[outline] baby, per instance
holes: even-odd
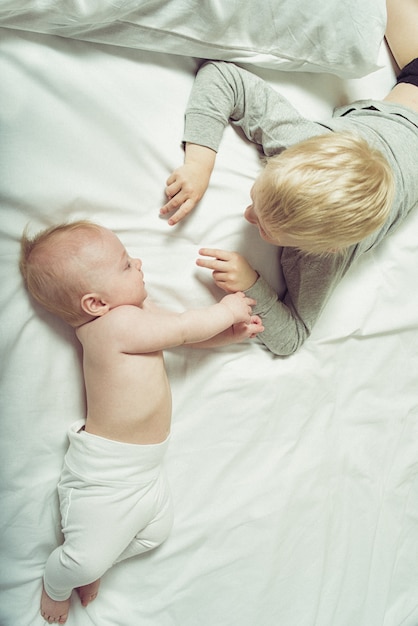
[[[162,465],[169,439],[171,415],[171,392],[164,365],[162,350],[185,344],[197,344],[201,347],[219,346],[253,337],[263,330],[260,318],[251,314],[255,301],[240,293],[225,296],[219,303],[200,309],[177,313],[166,311],[151,303],[147,295],[141,261],[130,257],[117,236],[110,230],[86,220],[52,227],[29,239],[25,233],[22,237],[20,267],[28,291],[39,303],[71,325],[83,347],[83,364],[87,406],[86,418],[75,422],[69,429],[70,443],[58,487],[64,543],[53,551],[46,564],[41,601],[41,614],[47,622],[63,624],[67,620],[72,590],[76,589],[84,607],[97,596],[100,578],[114,563],[154,548],[167,539],[172,523],[172,509],[168,486]]]

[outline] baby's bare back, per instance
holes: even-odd
[[[164,364],[163,352],[159,351],[142,354],[128,353],[120,351],[120,346],[112,340],[112,336],[101,333],[100,320],[93,322],[94,328],[79,329],[77,333],[83,346],[84,354],[83,363],[87,405],[86,430],[99,436],[118,441],[139,444],[157,443],[166,439],[170,431],[171,413],[171,392]]]

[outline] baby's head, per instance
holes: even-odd
[[[248,219],[257,223],[264,238],[277,245],[290,245],[315,254],[320,254],[342,250],[360,241],[382,226],[389,215],[394,195],[394,179],[388,163],[381,152],[369,146],[364,139],[348,133],[331,133],[314,137],[289,148],[280,154],[268,159],[265,167],[257,179],[252,190],[253,204],[245,213]]]
[[[72,326],[77,327],[100,316],[121,305],[129,305],[141,307],[147,296],[143,278],[142,263],[140,259],[130,257],[120,240],[111,230],[85,220],[57,225],[43,231],[32,238],[24,234],[21,241],[20,269],[29,293],[47,310],[59,316]]]
[[[22,237],[21,242],[20,269],[29,293],[47,310],[59,316],[71,325],[76,326],[86,321],[88,317],[81,307],[81,299],[84,293],[89,290],[89,279],[91,262],[98,244],[102,238],[102,227],[85,220],[80,220],[75,222],[56,225],[46,229],[31,238],[25,232]]]

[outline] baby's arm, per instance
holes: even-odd
[[[242,292],[226,295],[219,303],[204,308],[191,310],[180,313],[161,311],[156,307],[140,309],[132,306],[119,307],[115,309],[102,319],[108,318],[109,322],[113,319],[112,335],[119,346],[119,351],[131,354],[149,353],[174,347],[208,340],[236,324],[242,323],[251,324],[252,306],[256,303],[253,299],[246,297]]]
[[[191,347],[200,348],[210,348],[219,347],[239,342],[256,337],[258,333],[263,332],[264,328],[261,318],[256,315],[252,315],[250,323],[241,322],[230,327],[224,331],[205,341],[190,344]]]
[[[204,309],[196,310],[189,310],[179,315],[183,324],[184,339],[184,343],[194,343],[212,338],[235,324],[242,322],[249,323],[251,320],[252,307],[255,303],[255,301],[246,297],[241,291],[236,293],[225,296],[220,302]]]

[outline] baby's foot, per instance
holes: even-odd
[[[55,601],[50,598],[43,588],[41,598],[41,614],[45,621],[51,624],[53,623],[64,624],[67,620],[70,604],[70,598],[63,601]]]
[[[87,605],[97,597],[100,583],[100,578],[94,582],[77,588],[76,590],[79,595],[81,602],[82,606],[86,607]]]

